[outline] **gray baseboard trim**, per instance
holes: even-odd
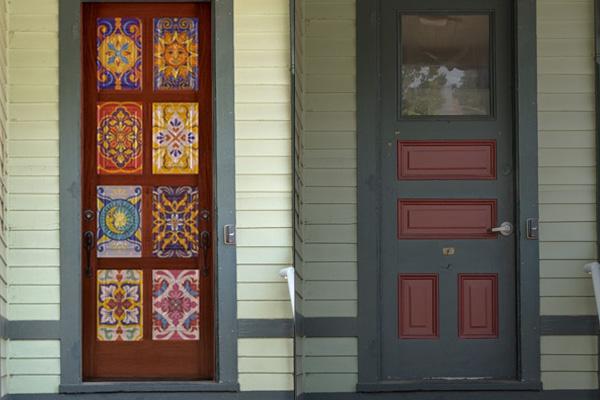
[[[595,335],[600,334],[599,324],[597,316],[541,316],[541,335]]]
[[[72,394],[125,393],[182,393],[187,392],[204,393],[209,392],[232,393],[239,392],[239,384],[208,382],[149,382],[93,382],[78,384],[66,384],[60,385],[59,390],[60,394]]]
[[[294,319],[238,319],[238,338],[292,338],[294,335]]]
[[[8,321],[7,328],[7,338],[14,340],[56,340],[60,339],[60,321],[56,320],[49,320],[47,321]]]
[[[303,332],[305,337],[354,337],[358,336],[358,319],[353,317],[342,317],[312,318],[304,317],[303,326]]]
[[[293,391],[260,391],[258,392],[216,393],[161,393],[157,392],[149,393],[105,393],[83,394],[14,394],[6,396],[6,400],[291,400],[295,397]]]
[[[521,392],[491,392],[487,391],[483,392],[447,392],[441,393],[437,392],[417,392],[395,393],[305,393],[300,396],[300,400],[598,400],[600,393],[598,390],[559,390],[555,391]]]

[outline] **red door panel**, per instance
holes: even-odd
[[[398,141],[397,155],[398,159],[398,179],[415,180],[491,180],[496,179],[496,142],[492,140],[472,141],[456,140],[452,141]]]
[[[438,337],[438,275],[400,275],[398,280],[399,322],[399,337],[406,339],[429,339]]]
[[[497,274],[460,274],[459,277],[459,337],[467,339],[473,339],[494,338],[498,336],[498,278]]]
[[[461,200],[402,199],[398,201],[398,239],[432,239],[436,238],[443,239],[492,239],[497,236],[488,231],[495,225],[496,217],[496,200],[471,200],[467,199]]]

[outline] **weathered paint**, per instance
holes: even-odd
[[[8,87],[7,83],[8,77],[8,39],[6,35],[0,35],[0,200],[0,246],[0,326],[7,317],[8,289],[7,271],[8,267],[8,251],[6,231],[7,213],[6,195],[7,191],[6,180],[7,141],[8,119]],[[7,392],[7,380],[8,380],[6,356],[7,342],[4,337],[0,334],[0,397],[4,396]],[[8,27],[7,8],[8,0],[0,0],[0,32],[8,32]],[[5,332],[1,328],[0,332]]]
[[[290,139],[289,82],[289,13],[287,0],[251,1],[235,1],[236,164],[236,193],[238,229],[238,318],[292,318],[286,287],[278,274],[279,269],[292,264]],[[58,0],[14,0],[8,2],[9,35],[0,35],[9,38],[10,110],[9,136],[11,151],[9,160],[10,192],[9,200],[10,298],[9,317],[14,320],[59,320],[59,287],[58,138]],[[292,347],[290,339],[239,339],[239,377],[242,390],[291,390],[293,386],[291,368]],[[27,341],[10,341],[8,365],[13,367],[8,385],[11,393],[51,393],[58,391],[59,375],[58,362],[60,354],[58,341]]]

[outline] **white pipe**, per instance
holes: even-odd
[[[293,267],[288,267],[280,270],[280,276],[287,280],[290,300],[291,304],[292,310],[293,315],[295,315],[295,271]]]
[[[593,285],[595,296],[597,311],[600,319],[600,263],[595,262],[585,265],[584,270],[592,275]]]

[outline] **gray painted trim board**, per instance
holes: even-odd
[[[60,147],[59,151],[60,163],[60,219],[61,303],[60,307],[61,369],[61,384],[66,385],[79,385],[82,381],[81,286],[81,194],[80,103],[80,17],[81,5],[92,0],[59,0],[60,104],[59,109]],[[218,71],[214,77],[213,97],[214,101],[214,127],[215,147],[214,152],[216,228],[217,233],[215,311],[216,324],[217,364],[216,373],[218,382],[226,386],[237,385],[237,355],[236,258],[235,246],[225,245],[220,234],[224,225],[235,225],[235,152],[234,121],[233,0],[212,0],[213,26],[213,71]]]
[[[296,322],[291,319],[238,319],[238,338],[293,338],[294,324],[298,330],[298,335],[305,337],[358,337],[358,319],[351,317],[335,317],[305,318],[297,314]],[[541,336],[548,336],[563,335],[567,336],[600,335],[600,329],[597,316],[541,316],[540,330]],[[16,340],[55,340],[60,339],[60,321],[10,321],[0,318],[0,330],[5,329],[0,337]]]

